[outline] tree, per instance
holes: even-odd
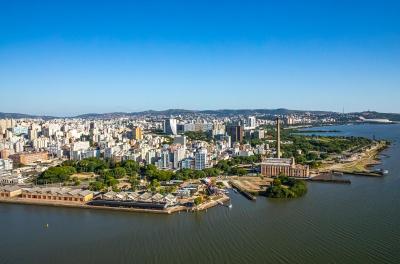
[[[240,176],[246,175],[247,173],[246,169],[242,168],[234,167],[231,170],[232,174]]]
[[[149,185],[148,188],[149,189],[153,192],[156,192],[157,190],[160,186],[160,184],[157,179],[153,179]]]
[[[304,181],[291,178],[284,176],[279,176],[278,178],[274,179],[273,185],[267,188],[266,195],[271,198],[294,198],[299,197],[305,195],[307,191],[307,187]]]
[[[206,177],[206,173],[203,171],[199,170],[195,170],[193,176],[194,180],[195,179],[205,178]]]
[[[194,202],[196,206],[200,205],[203,201],[203,198],[200,196],[199,196],[195,198],[194,201]]]
[[[122,162],[121,166],[126,170],[126,174],[129,176],[133,176],[138,174],[140,171],[140,164],[135,161],[131,160],[127,160],[123,162]]]
[[[119,179],[125,177],[127,173],[126,174],[126,169],[122,167],[117,167],[114,169],[113,170],[115,178]]]
[[[206,174],[207,177],[215,177],[221,174],[221,171],[219,169],[215,168],[207,168],[202,171]]]
[[[278,178],[277,178],[273,180],[273,186],[281,186],[281,184],[282,184],[280,179]]]
[[[55,167],[52,167],[43,172],[38,178],[38,182],[39,184],[48,183],[65,182],[70,180],[70,176],[76,173],[76,169],[74,167],[70,166],[59,166]]]
[[[110,177],[106,179],[106,185],[109,186],[113,187],[117,185],[119,183],[118,180],[114,179],[116,178]]]
[[[140,183],[139,179],[136,177],[134,176],[129,178],[129,183],[130,181],[132,191],[136,191]]]
[[[99,181],[94,181],[96,182],[91,182],[89,185],[89,189],[93,191],[100,191],[104,189],[105,188],[104,183]]]

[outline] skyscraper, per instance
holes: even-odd
[[[247,120],[247,127],[248,129],[252,129],[256,128],[256,117],[252,116],[249,116]]]
[[[133,138],[136,140],[142,140],[143,138],[142,128],[138,127],[134,127],[132,133],[133,131]]]
[[[229,126],[228,126],[226,130],[227,130],[228,135],[231,136],[231,142],[233,143],[237,142],[241,142],[243,140],[244,134],[244,130],[242,126],[235,125],[231,125]]]
[[[177,135],[177,120],[174,118],[164,119],[164,133],[166,133],[168,135]]]

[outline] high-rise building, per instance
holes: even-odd
[[[182,147],[178,148],[173,151],[173,167],[174,169],[178,169],[179,168],[179,164],[185,157],[185,149]]]
[[[228,126],[226,130],[227,130],[228,135],[231,136],[231,140],[232,144],[236,142],[240,142],[243,140],[244,134],[244,130],[242,126],[235,125],[231,125],[229,126]]]
[[[215,138],[216,140],[221,141],[225,141],[230,148],[231,144],[231,137],[228,135],[216,135]]]
[[[149,150],[146,154],[146,163],[149,164],[154,164],[154,163],[156,159],[156,151],[153,149]]]
[[[183,169],[194,169],[194,159],[190,158],[187,158],[183,159],[180,163],[180,168]]]
[[[281,157],[281,145],[280,128],[280,120],[279,116],[276,120],[276,137],[277,135],[276,141],[277,149],[276,147],[277,154],[277,158],[280,159]]]
[[[7,128],[7,121],[4,119],[0,119],[0,134],[4,134]]]
[[[143,132],[141,127],[135,127],[133,130],[133,138],[136,140],[142,140],[143,138]]]
[[[168,149],[164,149],[161,151],[160,158],[158,161],[158,167],[161,169],[169,169],[171,167],[170,158],[170,153]]]
[[[28,136],[29,140],[33,140],[37,138],[37,132],[36,128],[32,127],[30,127],[28,131]]]
[[[20,153],[24,151],[24,142],[22,141],[16,141],[18,142],[14,143],[14,149],[15,153]]]
[[[264,139],[265,137],[265,130],[263,129],[259,129],[255,131],[254,134],[254,138],[259,139]]]
[[[202,170],[206,168],[207,164],[207,150],[205,149],[200,149],[196,152],[195,157],[195,169],[198,170]]]
[[[249,129],[253,129],[256,128],[256,117],[252,116],[249,116],[247,120],[247,126]]]
[[[177,135],[177,120],[175,118],[171,118],[169,119],[165,119],[164,122],[164,133],[168,135]]]

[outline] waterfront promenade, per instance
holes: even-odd
[[[85,209],[106,210],[120,211],[142,213],[168,214],[172,214],[178,212],[184,211],[185,212],[198,211],[202,211],[217,206],[221,203],[229,201],[231,199],[227,196],[223,195],[209,201],[206,201],[198,206],[194,207],[190,207],[181,205],[174,206],[163,209],[148,209],[138,208],[130,207],[132,208],[121,207],[99,206],[95,206],[84,203],[75,202],[53,201],[32,200],[16,197],[8,198],[0,197],[0,203],[13,204],[35,205],[44,206],[58,207],[75,208]]]

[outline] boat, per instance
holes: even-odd
[[[383,169],[377,169],[373,171],[379,173],[381,173],[379,174],[385,175],[389,173],[389,170]]]
[[[233,205],[232,207],[232,204],[229,204],[228,207],[230,209],[232,209]]]

